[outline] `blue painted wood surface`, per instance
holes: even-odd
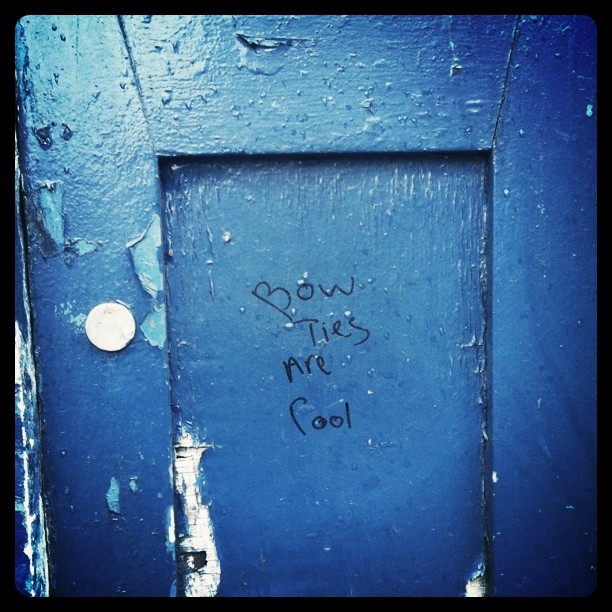
[[[584,595],[596,585],[596,363],[596,92],[595,27],[587,17],[300,17],[175,18],[171,17],[25,17],[17,26],[17,52],[20,154],[30,220],[27,244],[40,397],[50,449],[46,456],[49,473],[54,592],[70,594],[169,594],[173,572],[171,555],[165,552],[166,510],[173,504],[168,476],[171,464],[166,357],[149,325],[160,317],[161,290],[146,293],[127,245],[152,226],[161,210],[156,155],[277,152],[490,151],[493,176],[487,245],[491,263],[487,364],[493,474],[483,473],[493,492],[487,508],[492,517],[491,595]],[[103,299],[123,299],[147,328],[123,354],[102,357],[83,339],[82,320],[89,308]],[[111,477],[118,479],[121,500],[134,502],[127,515],[139,520],[112,522],[105,499]],[[126,479],[141,474],[152,487],[145,497],[127,496]],[[126,449],[146,447],[152,455],[136,462]],[[147,408],[142,417],[128,409],[135,404]]]
[[[163,175],[168,211],[168,279],[173,403],[179,415],[179,430],[208,447],[201,464],[204,498],[208,501],[221,568],[219,595],[279,596],[400,596],[463,595],[468,578],[484,556],[484,524],[481,510],[484,409],[484,218],[487,159],[483,157],[374,157],[287,159],[280,158],[169,164]]]
[[[32,330],[25,258],[23,220],[20,204],[20,192],[21,176],[17,165],[15,171],[15,341],[15,586],[18,592],[25,596],[46,596],[49,590],[47,551],[45,533],[45,515],[42,503],[41,441],[37,397],[34,357],[32,349]]]
[[[139,80],[151,135],[157,151],[166,155],[235,152],[276,152],[458,150],[490,149],[498,112],[515,18],[511,16],[333,16],[127,16],[122,19]]]
[[[540,17],[521,18],[513,54],[494,154],[493,264],[493,392],[492,419],[494,467],[498,480],[493,501],[493,556],[496,594],[518,596],[581,596],[595,589],[597,561],[596,482],[596,188],[597,184],[596,161],[596,29],[589,17]]]
[[[168,514],[173,502],[170,474],[170,425],[165,351],[150,344],[141,332],[123,353],[105,353],[92,346],[83,331],[86,314],[100,302],[120,300],[128,305],[140,324],[151,310],[151,298],[142,287],[126,244],[146,230],[159,207],[155,162],[116,17],[34,16],[23,18],[16,26],[20,161],[25,181],[25,206],[28,222],[28,257],[39,392],[43,429],[46,440],[44,461],[50,526],[51,594],[56,595],[170,595],[174,573],[172,551],[168,541]],[[118,483],[120,515],[111,511],[106,497],[114,477]]]

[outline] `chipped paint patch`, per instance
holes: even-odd
[[[465,592],[465,597],[485,597],[486,595],[485,565],[481,559],[476,566],[466,585]]]
[[[101,241],[90,240],[83,238],[76,237],[74,238],[69,238],[66,244],[65,249],[79,256],[86,255],[97,251],[102,248],[103,245]]]
[[[129,480],[129,487],[132,493],[134,494],[140,491],[140,488],[138,482],[138,477],[136,476],[131,476]]]
[[[50,181],[46,180],[33,193],[33,199],[36,221],[41,231],[41,249],[45,257],[56,255],[63,251],[65,242],[64,233],[65,229],[64,224],[63,198],[64,192],[62,181]]]
[[[55,313],[59,312],[67,317],[68,321],[82,331],[85,327],[85,323],[87,319],[87,315],[83,313],[73,314],[73,304],[69,301],[64,303],[60,303],[59,307],[55,306]]]
[[[118,480],[114,477],[111,477],[109,487],[105,495],[107,506],[111,514],[111,518],[114,520],[118,520],[118,516],[121,515],[120,504],[119,495],[120,497],[120,489]]]
[[[163,290],[163,276],[160,255],[162,241],[161,234],[161,220],[158,214],[154,214],[152,219],[145,231],[140,235],[126,244],[130,252],[134,269],[139,280],[144,290],[152,298],[151,310],[140,325],[141,330],[147,341],[153,346],[163,349],[166,339],[166,317]]]
[[[182,512],[182,521],[177,538],[178,572],[184,594],[188,597],[211,597],[216,595],[220,579],[220,564],[217,553],[208,506],[202,500],[200,489],[200,463],[203,453],[208,447],[204,444],[196,444],[191,436],[183,435],[174,449],[174,470],[175,492],[180,503]]]

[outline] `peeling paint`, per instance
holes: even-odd
[[[208,506],[202,500],[200,489],[200,463],[203,453],[208,447],[202,444],[196,444],[191,436],[183,435],[175,446],[174,467],[176,496],[180,502],[182,513],[182,523],[177,538],[176,550],[179,561],[177,570],[184,595],[188,597],[215,597],[220,581],[220,569]]]
[[[466,583],[465,593],[465,597],[485,597],[487,593],[486,592],[485,565],[481,560]]]
[[[118,520],[118,515],[121,515],[119,496],[120,496],[120,489],[118,480],[114,477],[111,477],[109,487],[105,495],[107,506],[111,514],[111,518],[114,520]]]
[[[148,313],[140,327],[148,342],[153,346],[155,346],[161,349],[164,346],[166,337],[166,313],[164,303],[160,306],[154,305],[152,311]]]
[[[163,276],[160,258],[160,253],[162,241],[161,236],[161,220],[158,214],[154,214],[152,219],[145,231],[140,235],[127,243],[126,247],[130,252],[134,269],[144,290],[152,298],[151,310],[139,326],[146,340],[154,347],[163,348],[166,340],[166,316],[163,289]]]
[[[20,438],[16,438],[15,453],[23,474],[22,491],[23,498],[15,497],[15,511],[22,515],[22,524],[25,529],[26,539],[23,551],[27,558],[29,571],[25,586],[30,595],[48,596],[48,587],[49,581],[46,546],[44,510],[41,495],[32,498],[34,488],[30,478],[35,467],[33,463],[33,439],[30,435],[28,425],[33,421],[33,415],[29,414],[33,405],[36,389],[32,357],[27,343],[24,338],[18,322],[15,320],[15,412]]]
[[[42,254],[46,257],[56,255],[63,251],[65,242],[64,233],[64,220],[63,197],[64,191],[62,181],[52,181],[46,180],[33,193],[33,201],[36,221],[40,230]]]
[[[154,214],[152,219],[145,231],[139,236],[126,244],[126,248],[130,250],[135,271],[143,288],[153,299],[157,299],[158,293],[163,291],[163,277],[159,259],[158,252],[161,246],[161,221],[159,215]]]

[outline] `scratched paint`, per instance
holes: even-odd
[[[159,215],[154,214],[150,224],[141,235],[125,244],[130,252],[134,269],[142,287],[151,298],[151,309],[141,324],[140,328],[148,342],[153,346],[164,348],[166,337],[166,316],[163,292],[163,279],[160,259],[161,237],[161,223]]]

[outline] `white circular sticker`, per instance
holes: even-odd
[[[119,303],[112,302],[98,304],[90,311],[85,324],[85,331],[90,342],[99,349],[106,351],[118,351],[124,348],[133,338],[135,334],[135,319],[127,307]]]

